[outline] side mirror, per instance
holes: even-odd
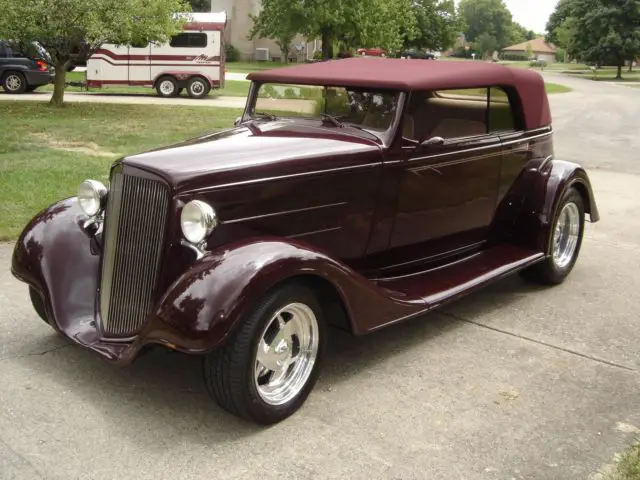
[[[445,141],[444,138],[438,136],[434,136],[426,139],[420,142],[420,146],[424,147],[427,146],[443,145]]]

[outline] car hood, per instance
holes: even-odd
[[[305,172],[318,168],[318,160],[322,159],[321,169],[339,168],[371,160],[371,153],[380,151],[381,143],[371,135],[348,127],[325,127],[293,121],[274,121],[259,123],[254,123],[195,138],[179,144],[126,157],[122,161],[123,165],[139,168],[160,175],[177,190],[199,189],[255,180],[267,177],[283,176]]]

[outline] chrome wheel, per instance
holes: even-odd
[[[276,312],[268,322],[258,341],[254,377],[255,385],[259,395],[264,402],[270,405],[283,405],[290,401],[298,395],[304,387],[312,372],[318,353],[320,332],[317,320],[313,310],[308,306],[302,303],[291,303]]]
[[[161,94],[165,96],[172,96],[175,90],[175,86],[174,83],[170,80],[164,80],[160,83],[159,87]]]
[[[6,77],[4,84],[5,88],[13,92],[17,91],[21,88],[22,84],[22,79],[17,75],[15,74],[11,74]]]
[[[572,202],[568,202],[562,209],[558,217],[555,228],[553,238],[553,261],[558,268],[565,268],[570,264],[574,257],[579,240],[581,224],[580,219],[580,211],[577,205]]]

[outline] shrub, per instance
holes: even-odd
[[[316,60],[321,60],[322,58],[322,51],[318,50],[315,50],[313,54],[313,59]]]
[[[231,44],[230,43],[225,45],[225,58],[227,62],[235,62],[240,60],[240,53],[238,49]]]

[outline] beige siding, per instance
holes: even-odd
[[[271,58],[278,58],[282,56],[280,49],[273,40],[263,38],[249,41],[248,36],[253,24],[249,16],[250,14],[255,15],[259,14],[260,8],[260,0],[211,0],[211,12],[226,11],[228,20],[225,32],[225,41],[238,49],[243,60],[255,59],[255,48],[268,48]],[[313,44],[309,44],[305,50],[305,56],[310,59],[313,54]],[[305,39],[299,35],[294,39],[293,44],[305,43]],[[290,53],[290,58],[295,60],[297,53],[293,47]]]

